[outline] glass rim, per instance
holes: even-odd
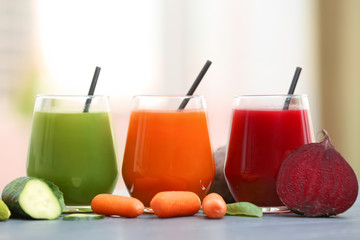
[[[71,94],[73,95],[63,94],[37,94],[36,97],[37,98],[58,99],[57,98],[61,99],[76,98],[109,98],[109,96],[107,95],[79,95]]]
[[[172,95],[170,94],[168,95],[134,95],[133,98],[166,98],[170,99],[185,98],[190,98],[188,99],[195,98],[204,98],[204,96],[202,95],[184,95],[176,94]]]
[[[268,98],[279,97],[294,98],[307,97],[307,94],[260,94],[254,95],[248,94],[245,94],[241,95],[236,95],[232,98],[256,98],[254,97],[261,98]]]

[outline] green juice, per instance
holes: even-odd
[[[98,194],[103,193],[112,193],[116,184],[118,175],[116,152],[114,144],[113,131],[108,112],[82,113],[65,113],[35,112],[33,118],[33,124],[28,155],[27,170],[27,175],[42,178],[54,182],[64,194],[65,201],[66,205],[90,205],[92,198]]]

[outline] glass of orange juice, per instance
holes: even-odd
[[[146,207],[150,207],[150,201],[155,194],[162,191],[191,191],[196,193],[202,200],[207,193],[214,178],[215,173],[215,169],[207,122],[206,104],[203,96],[154,96],[145,95],[134,97],[132,103],[132,110],[130,118],[122,169],[122,175],[126,186],[131,196],[136,198],[143,202]],[[184,109],[178,108],[184,102],[188,103]]]

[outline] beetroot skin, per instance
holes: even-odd
[[[323,142],[306,144],[295,149],[284,161],[279,171],[277,182],[277,192],[281,200],[291,211],[305,216],[316,217],[336,215],[345,211],[351,207],[356,200],[358,193],[358,182],[355,174],[353,170],[343,157],[337,152],[331,142],[327,132],[323,129],[324,137]]]

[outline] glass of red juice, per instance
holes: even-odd
[[[313,132],[308,99],[306,95],[242,95],[234,98],[230,134],[227,150],[225,166],[224,172],[227,183],[234,198],[237,202],[250,202],[263,208],[263,212],[282,212],[288,210],[283,205],[276,192],[276,181],[278,172],[282,163],[291,152],[301,145],[313,142]]]

